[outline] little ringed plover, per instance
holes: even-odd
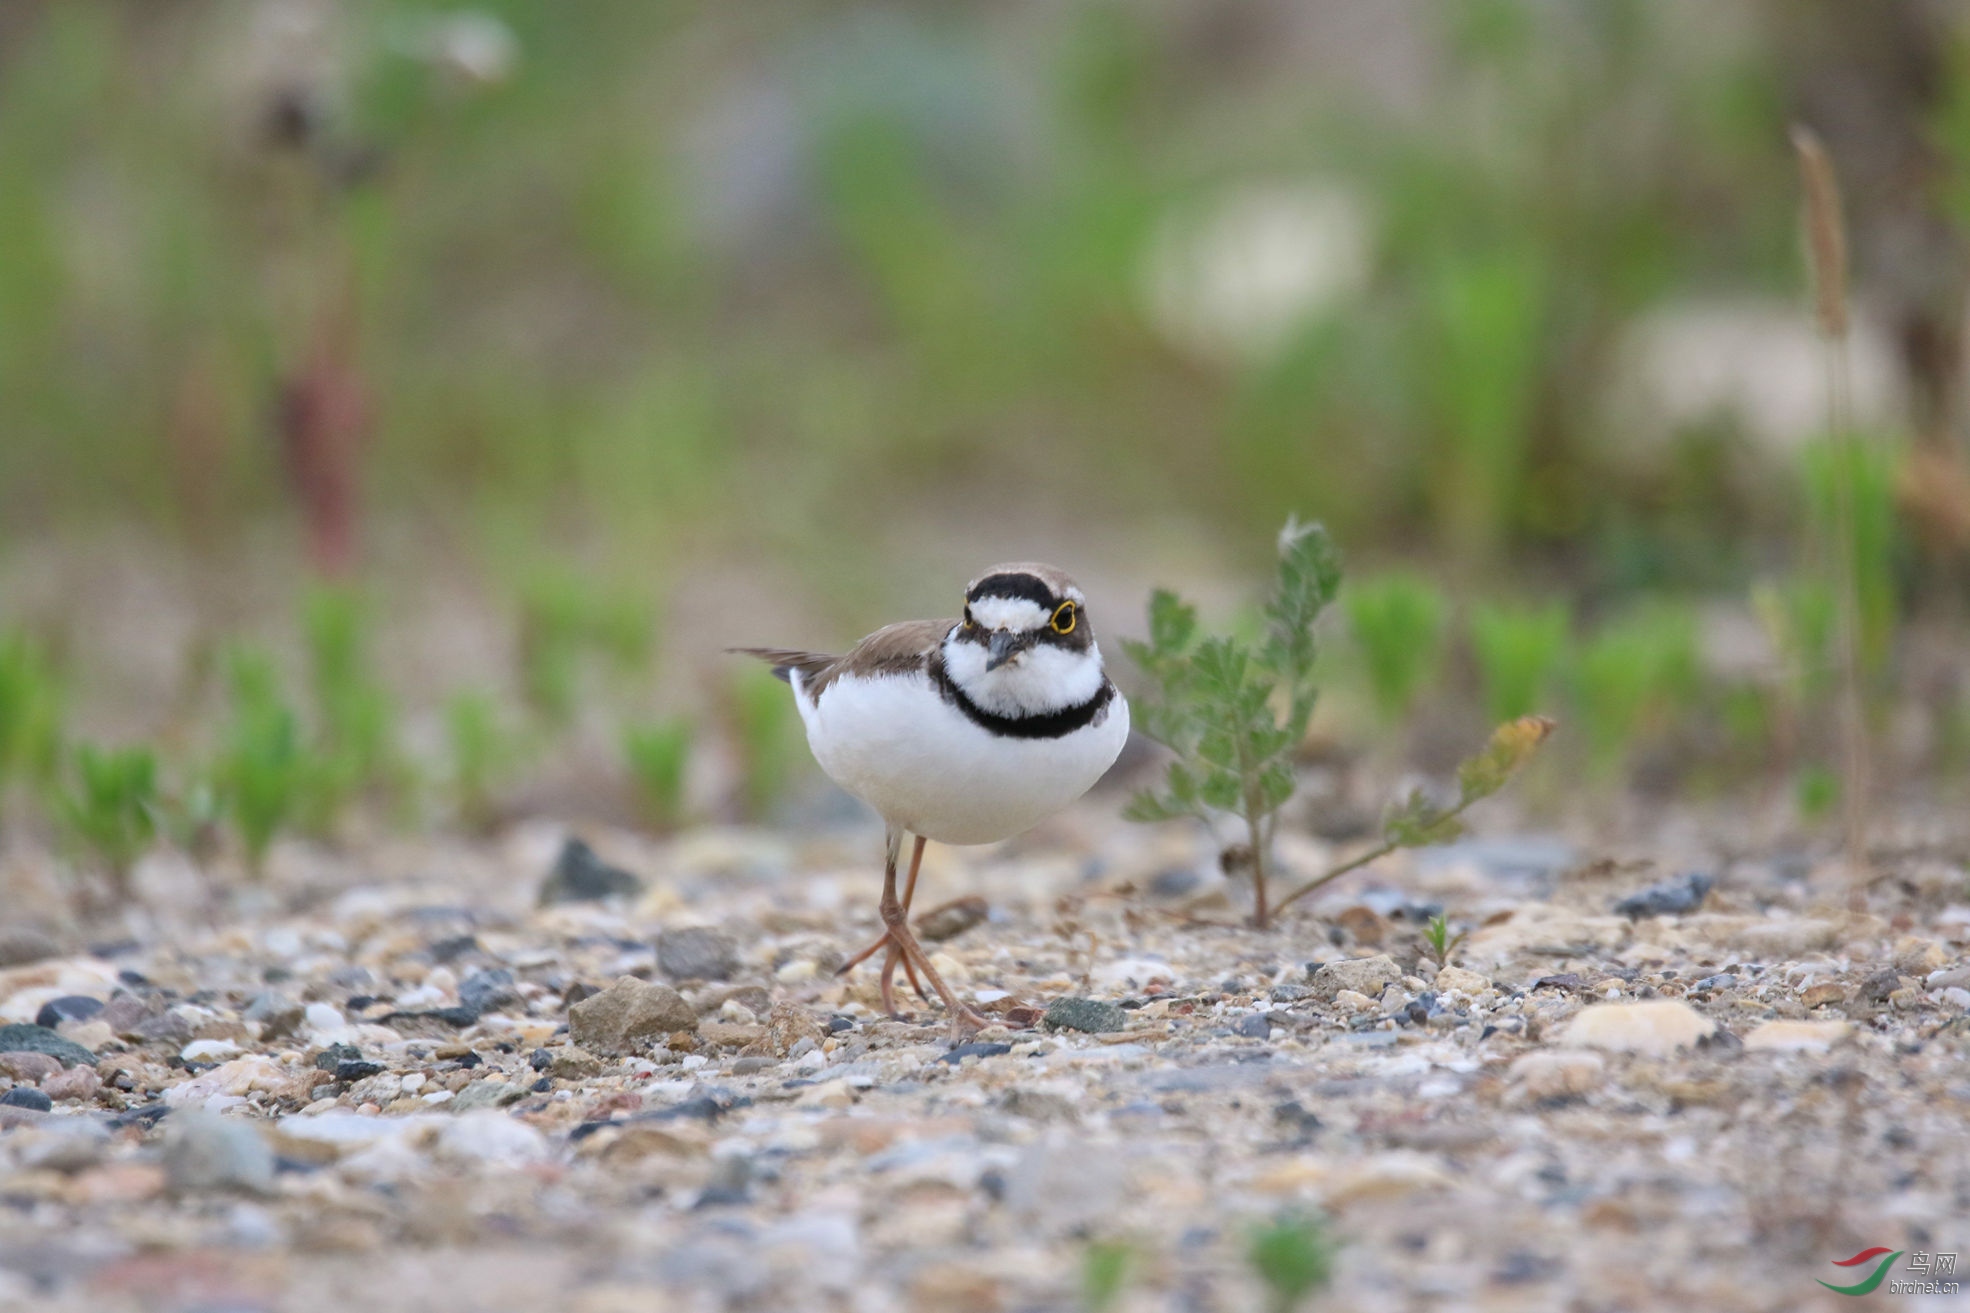
[[[791,685],[815,760],[836,783],[877,810],[887,826],[885,880],[880,909],[885,933],[841,970],[883,950],[882,999],[893,1017],[892,976],[900,963],[920,994],[927,979],[961,1029],[986,1023],[941,980],[907,922],[926,839],[962,846],[994,842],[1025,831],[1080,797],[1116,760],[1129,734],[1128,704],[1106,675],[1080,588],[1062,570],[1030,562],[994,566],[969,584],[961,619],[902,622],[876,631],[839,657],[785,649],[736,649],[765,660]],[[897,894],[898,861],[905,833],[915,838],[905,889]]]

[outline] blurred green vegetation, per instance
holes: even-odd
[[[133,516],[209,546],[298,499],[332,520],[341,460],[372,516],[415,515],[505,560],[529,559],[533,543],[593,535],[755,544],[799,564],[819,533],[873,507],[1018,495],[1040,511],[1136,524],[1170,509],[1226,530],[1312,513],[1353,548],[1434,545],[1463,574],[1564,546],[1575,581],[1707,582],[1741,527],[1724,515],[1738,488],[1681,486],[1710,504],[1671,504],[1680,454],[1636,480],[1599,404],[1624,322],[1681,292],[1796,290],[1782,44],[1748,18],[1697,50],[1678,10],[1620,0],[1563,13],[1505,0],[1416,9],[1352,40],[1417,43],[1441,58],[1381,86],[1345,68],[1309,78],[1297,56],[1327,42],[1321,7],[1068,5],[1009,15],[793,4],[764,13],[605,0],[571,9],[491,1],[466,10],[370,0],[341,6],[24,4],[11,21],[0,103],[0,392],[10,400],[0,458],[0,522],[11,537],[81,516]],[[1364,228],[1354,244],[1293,198],[1312,188]],[[1210,270],[1259,259],[1253,306]],[[1159,292],[1157,250],[1209,284]],[[1219,304],[1236,339],[1200,348],[1196,322]],[[1228,228],[1216,218],[1255,181],[1270,187]],[[1281,241],[1319,268],[1266,265]],[[1227,256],[1253,224],[1278,238]]]
[[[804,576],[824,608],[896,579],[885,556],[1051,525],[1056,540],[1204,547],[1198,574],[1260,566],[1261,528],[1296,512],[1323,520],[1353,564],[1337,661],[1394,746],[1448,715],[1553,713],[1564,726],[1550,753],[1612,788],[1645,774],[1708,789],[1783,777],[1808,815],[1828,807],[1836,489],[1849,488],[1869,712],[1879,727],[1910,705],[1934,731],[1917,767],[1970,766],[1970,679],[1961,656],[1970,520],[1960,388],[1970,200],[1970,30],[1927,6],[1492,1],[1364,9],[1348,0],[1147,6],[1116,1],[924,11],[866,5],[482,4],[94,5],[25,0],[0,10],[0,560],[124,532],[218,592],[250,561],[293,643],[249,629],[227,597],[194,616],[186,685],[162,735],[145,813],[181,844],[231,833],[253,866],[283,833],[331,836],[354,814],[496,824],[521,786],[595,748],[651,829],[697,815],[772,817],[805,769],[787,689],[750,667],[647,695],[680,575],[706,565]],[[0,817],[100,815],[111,848],[135,835],[74,684],[79,625],[0,599]],[[1825,135],[1848,197],[1857,305],[1855,443],[1826,441],[1825,372],[1803,300],[1791,120]],[[419,707],[380,674],[381,585],[423,571],[469,579],[514,626],[501,668],[445,670]],[[1763,645],[1749,662],[1722,650],[1718,612]],[[726,792],[691,800],[684,785],[731,760]],[[309,553],[263,552],[270,525]]]

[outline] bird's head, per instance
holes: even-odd
[[[1017,717],[1046,714],[1084,703],[1099,692],[1104,682],[1101,658],[1087,614],[1085,595],[1067,574],[1053,567],[1031,563],[995,565],[967,587],[963,619],[947,635],[943,645],[944,668],[952,680],[979,706],[996,714]]]

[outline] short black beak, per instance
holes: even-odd
[[[988,673],[1001,667],[1027,648],[1028,642],[1026,636],[1007,630],[995,630],[990,637],[988,647],[988,661],[985,668]]]

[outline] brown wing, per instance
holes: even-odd
[[[867,676],[905,673],[922,668],[929,655],[934,652],[945,635],[958,623],[954,620],[907,621],[885,627],[866,637],[846,654],[836,657],[783,649],[732,649],[771,662],[775,674],[785,680],[795,668],[804,673],[807,695],[816,698],[837,678],[845,673]]]

